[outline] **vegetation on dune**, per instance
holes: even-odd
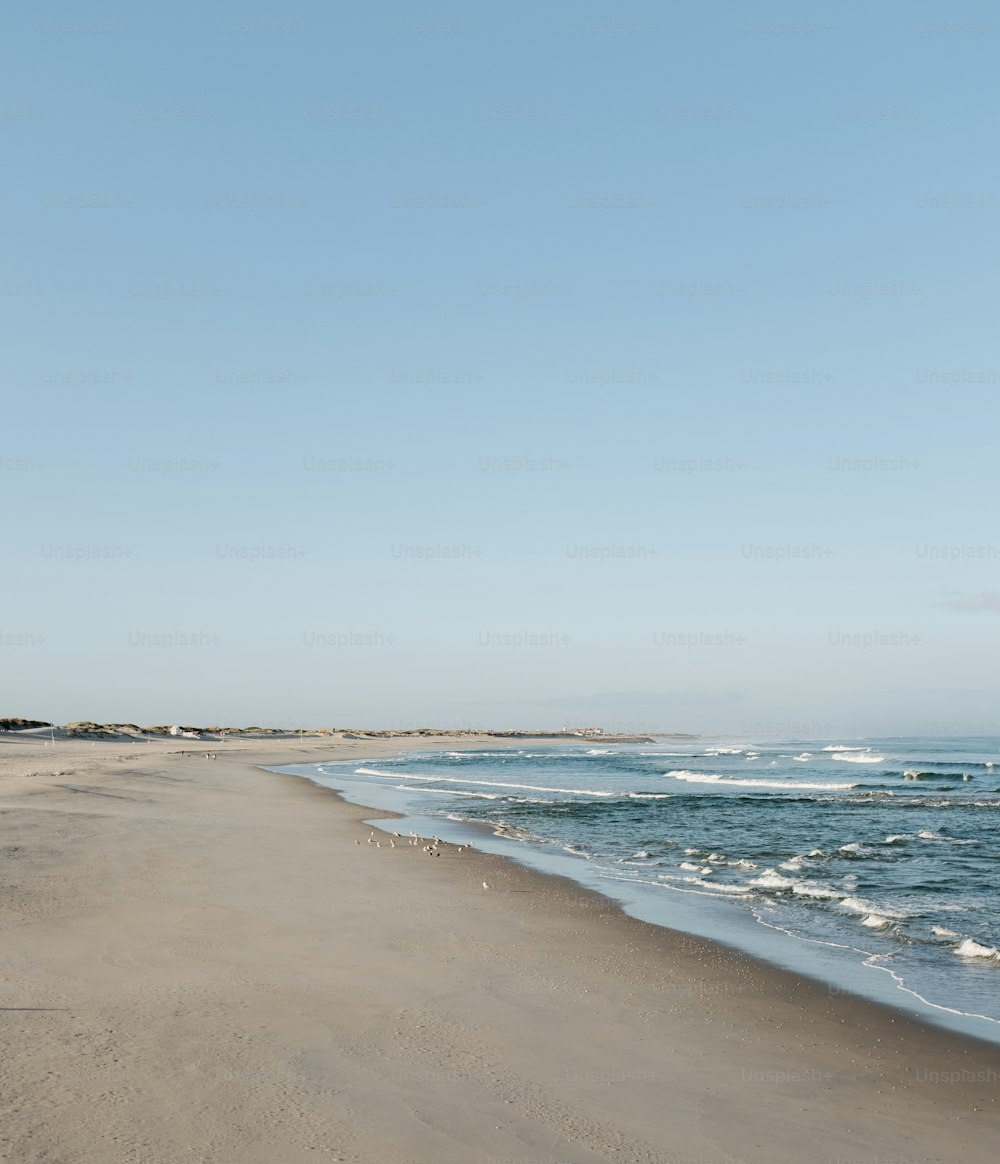
[[[601,729],[544,731],[540,730],[438,729],[426,727],[388,730],[336,728],[283,728],[254,725],[246,727],[200,727],[185,725],[154,725],[142,727],[133,723],[100,724],[93,721],[75,721],[64,726],[66,737],[84,737],[147,736],[176,737],[182,734],[193,736],[243,736],[284,737],[296,735],[325,736],[343,735],[351,738],[388,739],[414,737],[451,737],[517,739],[600,739],[611,742],[652,742],[649,736],[605,734]],[[24,729],[54,727],[50,722],[16,717],[0,718],[0,730],[9,731]],[[697,738],[683,733],[664,733],[675,738]]]
[[[66,725],[65,731],[67,736],[72,737],[93,734],[106,734],[110,729],[103,725],[98,724],[92,721],[76,721]]]

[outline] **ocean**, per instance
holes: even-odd
[[[339,791],[355,803],[401,812],[405,822],[381,821],[382,827],[468,842],[599,890],[642,919],[713,939],[826,982],[831,990],[860,994],[968,1034],[1000,1042],[1000,738],[763,741],[665,738],[650,744],[621,745],[590,739],[567,745],[409,751],[388,759],[282,767]]]

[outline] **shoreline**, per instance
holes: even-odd
[[[995,1021],[987,1015],[953,1008],[922,996],[890,972],[891,986],[877,976],[868,978],[862,973],[867,961],[836,962],[837,952],[849,949],[868,958],[872,954],[859,948],[804,938],[770,926],[760,935],[742,914],[733,919],[741,937],[726,937],[722,910],[735,908],[727,899],[712,899],[704,904],[705,916],[716,916],[716,924],[701,924],[685,901],[681,908],[687,911],[677,916],[677,901],[667,905],[651,896],[645,883],[610,882],[599,876],[587,876],[591,869],[583,858],[512,837],[487,820],[468,820],[450,816],[434,822],[434,829],[458,844],[469,835],[490,852],[538,876],[561,878],[582,890],[607,900],[632,920],[703,941],[744,956],[765,967],[816,983],[832,994],[850,996],[879,1007],[892,1015],[1000,1049],[1000,1031],[993,1032]],[[356,789],[350,773],[344,773],[344,788],[318,784],[348,804],[370,810],[369,820],[388,815],[414,824],[406,808],[365,801],[366,793],[377,787],[364,784]],[[385,753],[331,758],[330,762],[365,763],[387,758]],[[417,740],[396,752],[424,750]],[[290,773],[313,783],[312,774]],[[553,739],[546,742],[555,746],[564,741]],[[569,870],[573,861],[580,875]],[[471,740],[464,747],[476,746]],[[383,802],[384,796],[371,798]]]
[[[715,943],[630,917],[610,898],[490,853],[368,847],[365,819],[393,817],[274,767],[399,751],[399,739],[382,748],[289,740],[225,744],[214,761],[153,746],[56,744],[60,770],[0,777],[0,812],[6,888],[3,919],[18,941],[5,943],[0,1016],[11,1052],[0,1073],[4,1097],[16,1096],[0,1159],[57,1158],[71,1164],[188,1160],[291,1164],[314,1159],[562,1164],[600,1160],[712,1164],[891,1159],[979,1164],[995,1155],[1000,1050],[992,1044],[931,1026]],[[0,773],[12,756],[0,747]]]
[[[1000,1042],[925,1020],[898,1007],[828,983],[817,977],[775,963],[721,939],[693,933],[674,926],[645,920],[632,914],[614,898],[567,875],[552,871],[544,871],[523,863],[514,855],[467,848],[462,860],[471,867],[489,873],[502,868],[511,884],[524,877],[524,892],[536,891],[551,882],[561,883],[563,893],[581,895],[619,918],[624,924],[637,926],[654,939],[661,932],[668,935],[668,944],[683,940],[693,946],[702,945],[705,959],[733,958],[732,972],[738,972],[740,962],[749,963],[759,974],[775,974],[789,985],[814,988],[827,997],[849,1000],[863,1007],[871,1007],[886,1021],[911,1023],[923,1034],[937,1034],[995,1052],[1000,1062]],[[260,766],[268,774],[300,781],[334,797],[341,806],[353,812],[352,821],[367,828],[370,821],[409,820],[404,813],[359,803],[346,798],[340,790],[317,784],[307,776],[278,771],[278,767]],[[461,823],[473,832],[496,834],[487,822],[472,821]],[[393,838],[405,840],[409,836],[384,828],[382,841]],[[459,849],[458,843],[445,840],[441,846],[442,852]],[[435,838],[429,835],[419,838],[421,845]]]

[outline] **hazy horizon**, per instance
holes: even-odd
[[[688,719],[681,723],[657,714],[656,706],[671,706],[671,698],[639,693],[608,694],[572,699],[541,700],[530,709],[513,704],[496,704],[477,712],[473,707],[459,708],[452,717],[435,712],[422,717],[405,713],[395,714],[384,721],[310,718],[295,713],[277,719],[273,712],[257,717],[247,715],[182,717],[70,714],[58,717],[10,712],[26,719],[48,720],[57,725],[85,721],[109,724],[212,726],[386,731],[413,730],[571,730],[598,726],[610,734],[684,735],[752,740],[831,740],[852,738],[887,738],[978,737],[998,735],[993,719],[915,718],[890,730],[880,730],[874,720],[866,730],[849,730],[831,717],[768,719],[757,716],[751,709],[740,712],[737,699],[728,717],[718,714],[714,720],[705,712],[700,716],[691,709],[697,700],[687,696]]]

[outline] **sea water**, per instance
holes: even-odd
[[[828,982],[830,988],[866,995],[979,1037],[1000,1040],[1000,738],[751,741],[661,738],[650,744],[620,745],[591,738],[578,744],[402,753],[390,759],[325,763],[285,768],[339,790],[354,802],[401,812],[409,821],[391,826],[476,844],[597,889],[643,919],[709,937]]]

